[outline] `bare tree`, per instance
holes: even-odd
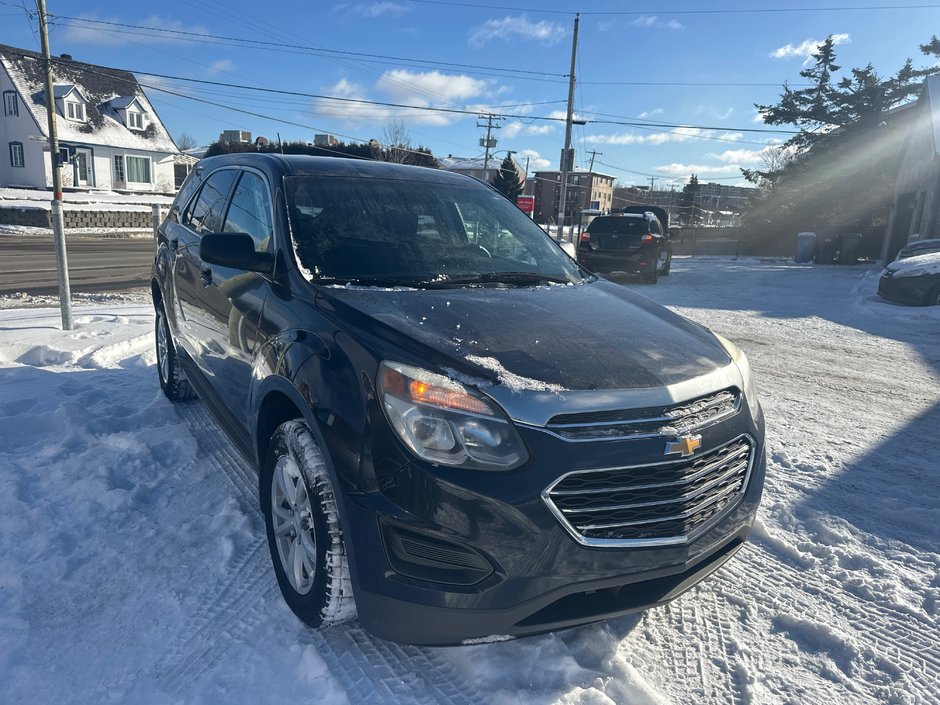
[[[411,138],[403,122],[399,120],[393,120],[385,124],[382,134],[382,154],[379,158],[384,161],[402,164],[408,162],[412,149]]]
[[[177,136],[175,141],[179,149],[183,151],[197,147],[198,145],[195,139],[190,135],[186,133],[182,133]]]

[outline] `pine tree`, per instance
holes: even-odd
[[[689,183],[684,186],[680,203],[681,210],[686,216],[687,225],[694,225],[696,221],[700,219],[699,216],[701,206],[699,196],[700,185],[697,175],[693,174],[690,177]]]
[[[815,63],[799,73],[809,85],[797,91],[785,84],[777,104],[756,106],[766,124],[798,127],[798,133],[782,144],[786,157],[768,170],[743,170],[745,178],[762,186],[766,195],[748,219],[749,224],[778,228],[782,234],[815,228],[834,232],[884,223],[893,198],[894,185],[911,111],[895,111],[920,93],[923,78],[940,70],[937,65],[915,70],[912,60],[907,60],[894,75],[882,77],[871,64],[844,72],[837,63],[834,38],[830,36],[811,56]],[[935,37],[919,47],[924,56],[940,57],[940,40]]]
[[[511,155],[507,155],[494,176],[491,183],[499,191],[513,201],[522,193],[523,187],[520,182],[520,175],[514,161],[512,160]]]

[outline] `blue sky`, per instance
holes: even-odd
[[[515,150],[517,160],[533,169],[557,168],[565,124],[538,118],[564,116],[575,4],[566,1],[482,1],[491,7],[404,0],[329,2],[213,0],[169,0],[141,5],[113,0],[74,2],[48,1],[48,11],[55,15],[293,45],[301,48],[271,47],[191,37],[54,18],[50,36],[53,53],[107,66],[336,97],[516,115],[499,121],[497,150]],[[578,164],[586,167],[592,150],[598,151],[594,167],[626,184],[682,185],[693,171],[704,181],[737,182],[740,167],[757,167],[767,142],[787,136],[742,130],[767,127],[755,121],[754,103],[775,102],[784,81],[796,83],[810,47],[830,34],[839,35],[838,59],[845,69],[872,63],[882,74],[891,74],[910,56],[918,67],[926,64],[917,47],[940,29],[940,6],[910,8],[930,3],[840,0],[825,4],[844,8],[891,4],[894,9],[811,11],[819,3],[791,0],[768,3],[711,2],[706,13],[701,2],[680,1],[653,3],[600,0],[582,6],[575,106],[588,123],[573,130]],[[138,75],[172,135],[187,133],[203,144],[216,140],[221,129],[244,129],[260,135],[310,141],[316,132],[329,132],[346,141],[381,139],[389,120],[402,120],[414,143],[430,147],[437,156],[483,156],[476,116],[386,107],[305,97],[262,94]],[[0,43],[39,50],[38,39],[18,0],[0,4]],[[157,87],[270,117],[280,122],[160,92]],[[601,121],[693,125],[693,129],[605,124]],[[624,82],[689,83],[698,85],[611,85]],[[388,58],[314,52],[310,49],[381,55]],[[754,9],[793,12],[739,12]]]

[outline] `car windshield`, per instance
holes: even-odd
[[[612,216],[596,218],[589,224],[588,231],[593,234],[644,234],[649,232],[649,228],[648,221],[644,218]]]
[[[515,287],[547,283],[581,283],[580,269],[540,228],[503,196],[471,180],[465,185],[414,180],[327,176],[292,176],[285,179],[292,235],[300,264],[319,282],[436,287],[507,284]]]

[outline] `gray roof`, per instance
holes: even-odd
[[[86,122],[82,123],[61,119],[56,122],[59,140],[63,142],[108,146],[144,151],[177,154],[178,149],[135,78],[130,72],[65,59],[53,59],[54,96],[59,98],[76,88],[86,100]],[[47,135],[47,125],[44,60],[39,53],[0,44],[0,61],[34,120],[38,130],[43,136]],[[120,119],[112,101],[123,98],[136,99],[147,116],[148,125],[145,130],[129,130]]]

